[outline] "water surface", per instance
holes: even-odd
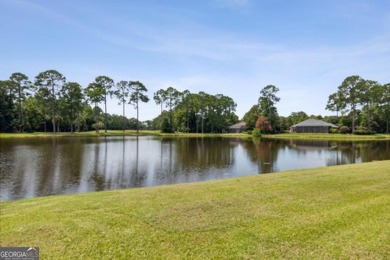
[[[79,193],[85,192],[160,185],[187,182],[193,182],[289,170],[333,165],[366,162],[376,160],[390,160],[390,141],[349,142],[323,141],[273,140],[264,139],[256,141],[232,138],[170,138],[148,137],[56,137],[51,138],[2,139],[0,155],[0,200],[13,200],[23,198],[58,194]]]

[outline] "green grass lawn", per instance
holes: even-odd
[[[206,182],[61,196],[53,196],[0,203],[0,246],[39,246],[42,259],[77,258],[100,259],[211,259],[215,258],[244,259],[290,258],[307,259],[390,259],[390,160],[369,163],[293,171]]]

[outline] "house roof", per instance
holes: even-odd
[[[238,123],[229,127],[229,129],[239,129],[246,128],[246,124],[245,122],[242,122]]]
[[[306,120],[301,122],[290,127],[311,127],[316,126],[333,127],[337,127],[337,126],[331,123],[326,122],[321,120],[313,119],[308,119]]]

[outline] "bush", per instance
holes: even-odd
[[[366,127],[358,127],[353,133],[353,134],[360,135],[374,135],[376,132]]]
[[[169,118],[165,118],[163,121],[162,126],[162,130],[161,128],[162,133],[174,133],[174,130],[168,119]]]
[[[273,130],[271,125],[267,117],[259,116],[258,120],[256,122],[256,128],[254,129],[258,129],[264,133],[272,133]]]
[[[260,129],[256,128],[252,131],[252,135],[256,137],[261,137],[261,133]]]
[[[339,133],[344,134],[350,133],[350,131],[349,127],[345,126],[341,126],[339,130],[338,129]]]
[[[96,130],[99,130],[104,129],[104,123],[100,121],[96,123],[91,126]]]

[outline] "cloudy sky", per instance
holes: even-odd
[[[270,84],[277,86],[280,90],[278,94],[281,100],[277,105],[280,115],[287,116],[292,112],[304,111],[308,114],[325,115],[333,114],[324,109],[328,98],[348,75],[359,75],[366,79],[376,80],[383,84],[390,82],[390,0],[178,0],[4,0],[0,0],[0,80],[7,79],[13,72],[21,72],[33,79],[40,71],[55,69],[65,75],[68,81],[75,81],[86,87],[98,75],[106,75],[116,80],[138,80],[144,83],[149,91],[150,102],[140,106],[140,120],[152,119],[159,114],[159,107],[152,101],[153,93],[159,89],[171,86],[179,90],[187,89],[193,92],[205,91],[211,94],[222,94],[232,97],[237,103],[237,114],[240,118],[258,101],[260,89]],[[109,113],[121,114],[121,108],[113,99],[108,106]],[[128,105],[126,116],[135,117],[135,110]]]

